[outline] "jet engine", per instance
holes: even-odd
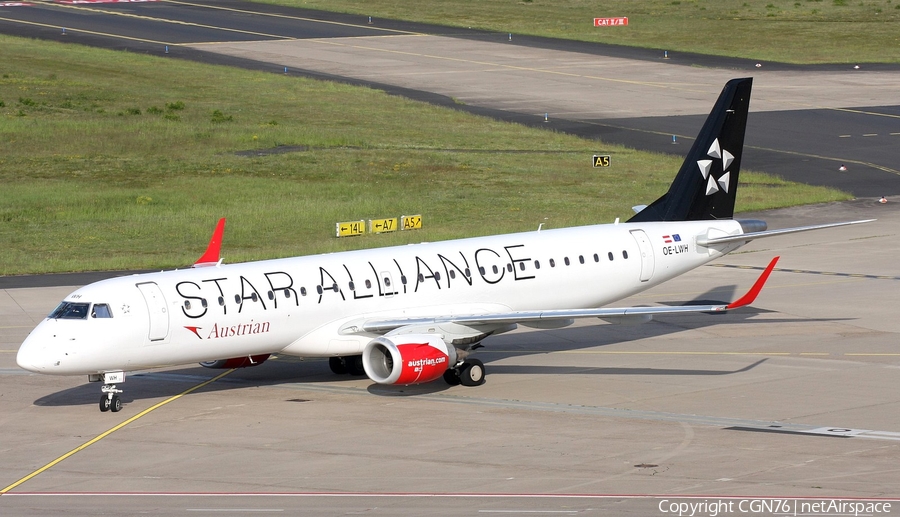
[[[211,361],[201,362],[200,365],[207,368],[216,369],[224,369],[241,368],[255,366],[262,363],[268,359],[271,354],[263,354],[261,355],[247,356],[225,359]]]
[[[389,337],[378,337],[367,344],[362,354],[363,366],[368,377],[375,382],[381,384],[398,384],[405,385],[425,383],[440,378],[448,369],[456,366],[457,360],[456,348],[448,345],[438,336],[431,334],[406,334]]]

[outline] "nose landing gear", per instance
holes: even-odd
[[[115,385],[105,385],[101,387],[102,395],[99,403],[100,411],[104,412],[108,411],[117,412],[121,410],[122,406],[121,400],[118,394],[123,392],[123,390],[117,389]]]
[[[116,413],[122,409],[122,403],[119,394],[123,393],[123,390],[117,388],[116,384],[125,382],[125,376],[124,372],[106,372],[108,373],[89,375],[89,381],[93,382],[102,380],[104,384],[101,388],[103,394],[100,399],[99,406],[101,412],[111,411]]]

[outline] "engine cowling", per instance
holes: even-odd
[[[216,369],[223,369],[242,368],[256,366],[262,363],[268,359],[271,354],[263,354],[261,355],[247,356],[225,359],[211,361],[201,362],[200,365],[207,368]]]
[[[457,355],[455,347],[447,345],[440,337],[430,334],[408,334],[406,335],[376,338],[367,344],[362,354],[363,366],[368,377],[375,382],[381,384],[400,384],[405,385],[425,383],[440,378],[447,369],[455,365],[457,361]]]

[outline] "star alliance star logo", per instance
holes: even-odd
[[[708,180],[706,188],[706,196],[713,195],[721,189],[726,193],[728,193],[730,182],[730,173],[727,169],[733,161],[734,156],[726,150],[720,148],[718,139],[715,139],[708,151],[708,156],[722,161],[722,169],[723,174],[717,180],[710,174],[711,166],[714,160],[698,160],[697,163],[704,180]]]

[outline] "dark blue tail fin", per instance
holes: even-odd
[[[721,219],[729,219],[733,216],[752,82],[752,78],[732,79],[725,86],[667,193],[636,214],[628,222],[671,221]]]

